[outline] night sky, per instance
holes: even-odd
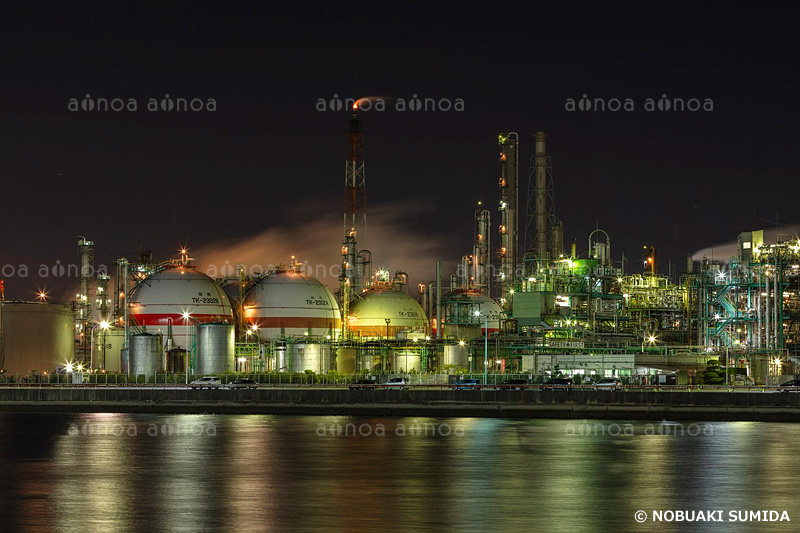
[[[546,131],[554,168],[556,211],[565,224],[565,246],[577,238],[579,254],[585,255],[587,235],[597,225],[610,233],[614,259],[640,260],[643,244],[656,244],[662,272],[670,259],[684,268],[686,254],[735,239],[739,232],[771,225],[754,217],[797,224],[800,65],[796,33],[797,9],[792,2],[743,9],[723,2],[700,5],[630,4],[487,3],[478,8],[392,2],[315,7],[307,2],[158,3],[150,7],[112,2],[83,8],[52,2],[3,4],[0,20],[0,158],[3,227],[0,242],[8,298],[32,298],[37,287],[47,287],[56,298],[70,294],[75,278],[38,278],[39,265],[76,263],[76,239],[80,234],[95,241],[98,265],[124,254],[134,259],[140,247],[153,249],[157,260],[174,256],[180,244],[225,258],[225,246],[251,247],[268,262],[288,261],[281,246],[258,247],[261,235],[287,235],[286,250],[316,238],[306,232],[341,225],[346,112],[318,111],[319,100],[376,95],[392,97],[385,112],[364,112],[368,213],[387,213],[372,240],[424,243],[415,258],[388,257],[388,268],[409,270],[413,284],[430,280],[437,258],[452,267],[472,246],[472,212],[478,199],[494,207],[499,199],[496,133],[517,130],[521,139],[521,178],[526,181],[534,131]],[[70,98],[80,102],[86,97],[135,99],[138,111],[69,111]],[[662,97],[713,100],[713,111],[646,111],[645,101]],[[396,111],[393,102],[415,97],[464,101],[464,111]],[[583,97],[634,101],[634,111],[567,111],[566,101]],[[148,111],[148,101],[214,98],[216,111]],[[330,249],[334,261],[340,245],[335,231],[296,251],[299,257]],[[8,274],[28,264],[29,277]]]

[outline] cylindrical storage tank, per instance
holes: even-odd
[[[308,370],[312,371],[317,374],[324,373],[331,369],[331,348],[329,344],[315,343],[299,343],[289,345],[289,355],[287,369],[290,372],[304,372]]]
[[[335,337],[341,326],[341,317],[338,305],[334,296],[325,286],[314,277],[293,269],[280,270],[260,280],[249,290],[245,299],[244,309],[245,319],[248,325],[257,327],[258,334],[262,340],[281,338],[289,336]]]
[[[62,367],[73,361],[75,340],[75,313],[69,305],[19,301],[0,301],[0,368],[11,374],[27,375],[32,371],[53,373],[57,367]]]
[[[174,345],[166,348],[180,347],[186,350],[192,348],[194,328],[205,323],[233,323],[234,317],[232,307],[228,297],[220,286],[211,278],[192,265],[172,264],[160,269],[140,282],[133,291],[131,297],[131,320],[150,333],[161,333],[165,344],[168,340],[170,328]]]
[[[459,368],[469,368],[469,361],[470,349],[468,345],[445,345],[444,350],[442,364],[443,366]]]
[[[142,333],[130,336],[130,359],[131,375],[148,375],[163,371],[162,367],[162,355],[163,343],[161,334]]]
[[[356,348],[347,348],[343,347],[336,350],[336,368],[338,372],[345,373],[355,373],[356,369]]]
[[[279,342],[275,344],[274,362],[274,366],[273,371],[284,372],[288,372],[287,347],[285,342]]]
[[[380,371],[382,364],[381,356],[373,355],[372,353],[367,355],[362,355],[360,359],[360,369],[364,371]]]
[[[414,298],[403,292],[386,288],[376,288],[364,292],[350,304],[350,316],[348,326],[350,330],[368,338],[386,338],[387,334],[391,338],[395,338],[400,331],[416,331],[427,333],[427,318],[421,306]]]
[[[406,373],[413,372],[420,372],[421,356],[418,354],[407,352],[402,352],[400,353],[396,353],[393,358],[393,366],[392,368],[393,372],[402,372]]]
[[[388,367],[391,363],[391,348],[380,347],[379,343],[371,342],[363,344],[361,349],[360,364],[360,370],[373,371],[379,371],[385,366]],[[386,363],[384,364],[384,359],[386,359]]]
[[[235,341],[235,333],[233,324],[210,323],[197,325],[196,352],[196,359],[193,371],[198,374],[212,374],[235,371],[234,357]]]
[[[170,373],[186,373],[186,361],[188,352],[179,348],[166,351],[165,366],[166,371]]]
[[[130,348],[122,348],[120,351],[120,372],[124,374],[130,374]]]
[[[103,369],[107,372],[123,372],[122,367],[121,352],[124,346],[125,336],[124,328],[120,328],[112,327],[106,330],[99,327],[94,327],[92,337],[92,369]]]

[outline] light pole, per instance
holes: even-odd
[[[101,329],[102,333],[103,354],[102,359],[102,369],[105,369],[106,365],[106,333],[110,327],[110,323],[106,320],[102,320],[99,325]]]
[[[386,328],[386,338],[385,347],[384,360],[382,366],[383,373],[387,373],[386,368],[389,356],[389,330],[391,322],[391,318],[385,318]]]
[[[190,346],[186,346],[190,349],[186,351],[185,370],[185,382],[188,386],[189,369],[191,357],[191,350]],[[185,311],[182,316],[186,322],[189,329],[187,332],[187,345],[191,334],[191,329],[192,325],[191,320],[191,316],[189,312]]]
[[[485,320],[484,337],[485,342],[484,343],[484,385],[488,384],[488,313],[483,315]],[[475,314],[476,317],[480,317],[481,315],[480,311],[476,309]]]

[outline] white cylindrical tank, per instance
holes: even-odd
[[[403,352],[399,353],[395,353],[393,359],[393,365],[392,372],[401,372],[405,373],[412,372],[419,372],[421,363],[421,356],[418,354],[407,352]]]
[[[331,369],[331,363],[332,353],[330,345],[321,343],[298,343],[289,345],[287,365],[286,371],[291,372],[304,372],[308,370],[312,371],[317,374],[324,373]]]
[[[341,317],[338,305],[332,293],[314,277],[290,268],[283,270],[279,270],[257,282],[249,291],[245,299],[244,311],[246,324],[257,327],[257,334],[264,340],[290,336],[335,337],[341,326]]]
[[[52,373],[58,367],[62,367],[73,361],[75,338],[75,314],[71,306],[38,302],[14,301],[0,301],[0,368],[11,374],[26,375],[32,371]]]
[[[235,342],[234,326],[230,324],[214,324],[210,323],[197,326],[196,351],[196,359],[193,371],[197,374],[213,374],[225,372],[233,372],[235,368],[234,356]]]
[[[363,337],[374,338],[396,337],[398,333],[415,331],[427,334],[427,318],[421,306],[414,298],[403,292],[386,288],[374,288],[360,294],[358,299],[354,300],[350,305],[350,313],[348,324],[349,330],[358,333]]]
[[[130,336],[130,375],[151,375],[157,372],[163,371],[162,366],[162,356],[163,342],[160,334],[143,333]]]
[[[444,350],[442,364],[443,366],[461,368],[469,368],[469,361],[470,349],[469,345],[457,345],[445,345]]]
[[[195,328],[204,323],[233,323],[233,310],[228,297],[215,281],[195,267],[189,265],[173,264],[162,268],[139,283],[132,293],[130,311],[132,321],[142,327],[146,332],[162,334],[165,345],[169,342],[170,328],[173,344],[168,348],[178,347],[188,350],[193,347]]]

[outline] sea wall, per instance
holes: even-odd
[[[428,389],[352,391],[342,389],[262,388],[251,390],[193,390],[181,388],[168,389],[149,387],[4,387],[0,388],[0,411],[136,412],[181,413],[249,413],[314,415],[467,417],[624,419],[800,421],[800,394],[768,392],[627,391],[506,391],[432,390]]]

